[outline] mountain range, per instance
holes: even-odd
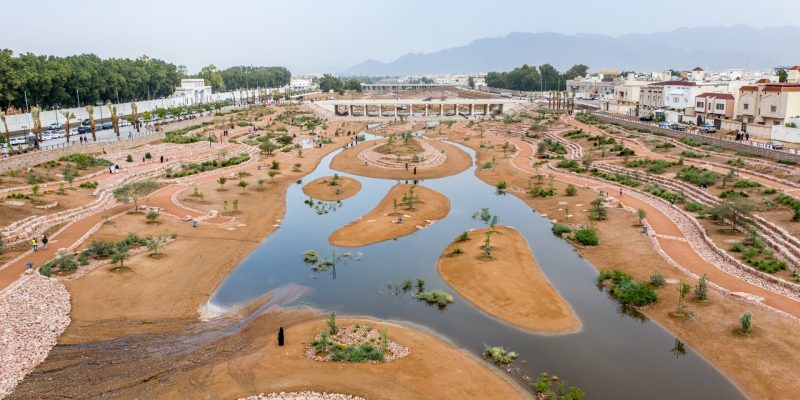
[[[341,75],[356,76],[371,76],[448,73],[469,73],[510,70],[523,64],[538,65],[549,63],[561,71],[575,64],[587,64],[592,70],[609,69],[652,71],[671,69],[690,69],[697,66],[707,69],[739,68],[752,69],[764,69],[779,66],[800,64],[800,46],[791,45],[800,39],[800,27],[753,28],[744,24],[725,27],[707,27],[681,28],[668,32],[629,34],[616,37],[594,34],[582,34],[568,35],[550,32],[534,33],[511,33],[503,37],[477,39],[467,45],[445,49],[430,53],[410,53],[386,63],[374,60],[361,62],[343,71]]]

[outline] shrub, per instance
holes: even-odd
[[[664,285],[665,284],[665,280],[662,274],[657,270],[655,270],[650,276],[650,282],[651,286],[656,287],[660,287]]]
[[[566,224],[557,223],[552,226],[551,230],[553,234],[560,236],[565,233],[570,233],[572,230],[570,226]]]
[[[88,182],[83,182],[78,186],[82,188],[87,188],[94,189],[98,187],[98,182],[94,181],[86,181]]]
[[[491,358],[495,364],[502,365],[506,365],[511,363],[517,358],[517,354],[502,347],[498,346],[493,346],[485,345],[485,350],[483,354],[484,358]]]
[[[707,275],[703,275],[699,280],[695,288],[695,295],[698,300],[705,301],[709,298],[707,296],[708,282]]]
[[[647,189],[647,192],[656,196],[664,199],[673,203],[677,202],[680,203],[684,201],[684,197],[681,194],[669,191],[658,186],[652,186]]]
[[[654,303],[658,300],[658,296],[652,287],[646,283],[636,283],[631,276],[618,270],[606,271],[601,271],[598,277],[598,283],[602,284],[609,280],[607,287],[608,293],[622,304],[627,305],[633,305],[640,307]]]
[[[767,188],[762,191],[762,194],[767,195],[769,195],[777,193],[777,189],[773,188]]]
[[[696,185],[701,185],[712,186],[716,183],[717,179],[717,175],[711,171],[691,166],[679,171],[677,175],[678,178]]]
[[[460,242],[468,241],[469,239],[469,235],[467,231],[464,231],[459,235],[458,240]]]
[[[678,140],[682,143],[692,147],[699,147],[703,145],[704,145],[704,143],[695,139],[691,138],[682,138]]]
[[[133,158],[131,154],[128,154],[126,158],[126,161],[129,162],[133,162]]]
[[[437,304],[441,309],[454,302],[453,296],[449,294],[442,291],[435,290],[433,291],[424,291],[417,293],[414,297],[419,300],[424,301],[430,304]]]
[[[326,322],[328,328],[328,332],[332,335],[336,335],[337,331],[338,333],[338,328],[336,324],[336,317],[334,312],[331,312]]]
[[[496,188],[498,191],[502,191],[506,190],[508,186],[506,182],[507,181],[501,181],[496,184]]]
[[[745,192],[743,191],[738,191],[738,192],[732,189],[728,189],[720,193],[719,197],[723,199],[739,197],[745,198],[750,196]]]
[[[740,332],[741,332],[746,334],[751,332],[752,330],[752,313],[748,311],[746,311],[740,315]]]
[[[679,154],[683,157],[688,158],[694,158],[694,159],[706,157],[702,154],[701,154],[691,151],[684,151]]]
[[[699,213],[699,212],[707,210],[705,206],[697,202],[689,202],[684,205],[684,210],[691,212]]]
[[[333,347],[332,360],[335,361],[355,362],[374,361],[382,362],[386,359],[382,350],[374,346],[369,341],[355,346]]]
[[[556,194],[554,189],[550,188],[551,189],[544,189],[540,187],[534,187],[534,188],[529,189],[528,194],[533,197],[548,197],[553,196]]]
[[[755,181],[750,180],[746,179],[738,179],[733,185],[734,188],[748,188],[759,187],[762,185],[761,184]]]
[[[575,185],[571,184],[570,184],[566,187],[565,192],[565,194],[568,196],[576,196],[577,194],[577,189]]]
[[[147,213],[146,218],[148,224],[153,224],[157,223],[157,220],[160,215],[160,213],[156,211],[151,211]]]
[[[580,244],[588,246],[595,246],[599,244],[599,240],[595,231],[593,228],[581,228],[574,231],[574,239]]]

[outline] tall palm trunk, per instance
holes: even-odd
[[[5,140],[9,150],[9,154],[10,156],[10,151],[14,149],[13,148],[10,142],[10,133],[7,122],[5,113],[0,111],[0,120],[2,120],[4,126],[5,132]]]
[[[140,124],[139,120],[138,107],[136,103],[132,101],[131,106],[131,114],[132,122],[133,126],[137,132],[137,133],[140,132]]]
[[[33,131],[35,138],[35,148],[39,148],[41,141],[41,129],[42,131],[40,115],[41,110],[38,106],[31,107],[31,113],[33,121]]]
[[[62,113],[64,116],[66,120],[65,125],[65,136],[67,144],[69,145],[70,139],[70,121],[76,117],[77,116],[73,113],[68,111]]]
[[[111,102],[107,102],[107,106],[111,115],[111,120],[113,129],[119,141],[120,138],[120,134],[118,120],[119,118],[117,114],[117,109]]]
[[[93,117],[94,113],[94,107],[90,105],[86,107],[86,109],[88,114],[90,127],[90,131],[93,139],[93,142],[96,142],[96,127],[95,122]]]

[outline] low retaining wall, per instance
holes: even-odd
[[[732,141],[681,131],[644,124],[620,118],[616,118],[597,113],[593,113],[594,116],[605,123],[612,123],[621,125],[631,129],[643,129],[677,139],[686,138],[690,138],[708,144],[731,150],[752,153],[761,156],[777,160],[792,161],[790,162],[800,163],[800,154],[798,154],[762,147],[758,147]]]
[[[41,151],[35,151],[22,155],[0,160],[0,173],[6,173],[12,170],[27,168],[46,162],[56,160],[64,156],[79,152],[86,153],[100,153],[104,150],[110,152],[129,149],[141,146],[154,141],[165,139],[165,134],[163,131],[147,135],[116,141],[94,143],[83,145],[65,147]]]

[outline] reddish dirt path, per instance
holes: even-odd
[[[800,189],[785,184],[779,181],[770,179],[757,175],[737,171],[737,174],[743,178],[758,182],[765,186],[770,187],[784,191],[796,191]],[[637,155],[651,158],[671,161],[678,157],[670,156],[654,152],[640,145],[631,139],[623,138],[625,145],[633,150]],[[605,135],[605,133],[595,126],[584,124],[578,121],[571,116],[564,116],[561,120],[565,123],[584,130],[596,135]],[[706,163],[700,161],[689,159],[684,159],[685,164],[708,169],[721,174],[727,174],[729,170],[723,167]]]
[[[557,179],[561,181],[591,188],[596,191],[603,190],[612,195],[617,196],[624,205],[634,209],[645,209],[647,221],[654,233],[676,237],[676,239],[658,237],[657,240],[663,251],[676,262],[691,272],[700,276],[707,274],[712,282],[732,292],[743,292],[762,297],[765,304],[800,318],[800,302],[746,282],[717,268],[700,257],[686,241],[683,234],[678,227],[670,218],[655,207],[644,201],[630,196],[623,195],[619,197],[619,186],[599,182],[586,178],[578,177],[553,171]],[[514,138],[509,140],[516,145],[519,150],[512,160],[513,164],[522,171],[535,174],[536,170],[531,166],[533,150],[530,144]]]

